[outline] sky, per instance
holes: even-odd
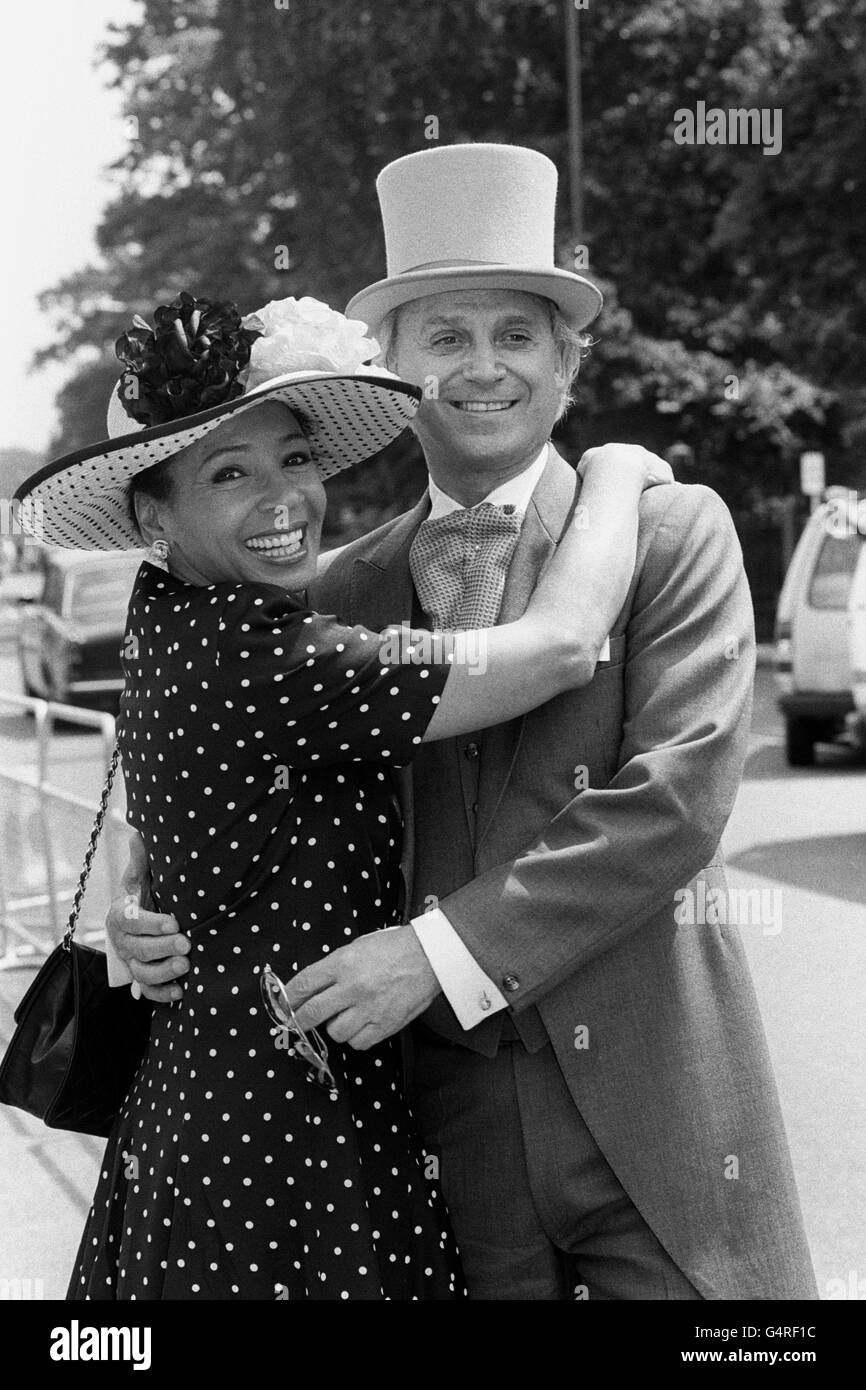
[[[55,425],[54,396],[70,370],[52,366],[37,373],[27,370],[34,351],[51,341],[51,321],[37,309],[37,294],[96,257],[94,232],[113,187],[104,170],[124,150],[126,135],[118,93],[105,90],[105,75],[94,68],[95,53],[111,22],[124,23],[141,11],[135,0],[40,0],[6,7],[4,14],[4,56],[0,98],[0,162],[4,193],[0,230],[0,280],[5,330],[0,336],[0,448],[19,446],[44,451]]]

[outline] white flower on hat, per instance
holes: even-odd
[[[379,345],[375,339],[367,336],[367,325],[359,319],[351,319],[312,297],[306,296],[299,300],[293,297],[275,300],[241,320],[244,328],[260,330],[263,335],[252,344],[249,365],[246,370],[245,391],[250,391],[270,380],[291,372],[314,371],[332,372],[344,375],[356,374],[362,366],[379,353]],[[363,372],[377,375],[392,375],[379,369],[365,366]]]

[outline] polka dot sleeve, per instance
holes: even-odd
[[[306,768],[353,761],[375,761],[401,767],[412,759],[438,703],[450,669],[447,663],[430,659],[397,662],[389,658],[379,633],[301,608],[284,592],[244,584],[231,591],[220,622],[218,664],[227,701],[260,739],[294,766]]]

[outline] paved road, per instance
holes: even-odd
[[[745,778],[724,842],[733,887],[762,892],[763,898],[749,900],[765,909],[761,919],[742,927],[774,1059],[821,1292],[828,1297],[850,1287],[853,1270],[866,1298],[866,1092],[863,1059],[866,1054],[866,765],[844,751],[827,751],[816,769],[796,773],[785,767],[781,731],[767,671],[758,676],[751,752]],[[102,1142],[48,1131],[5,1107],[0,1116],[0,1279],[42,1279],[45,1297],[62,1296],[98,1170]],[[98,789],[100,760],[94,737],[74,732],[60,740],[60,775],[66,785]],[[12,1005],[31,977],[28,971],[0,973],[0,1035],[8,1036]],[[0,757],[22,761],[27,754],[28,725],[0,720]],[[15,675],[0,653],[0,679]]]
[[[3,1280],[40,1281],[45,1298],[62,1297],[94,1186],[103,1141],[50,1130],[17,1111],[4,1107],[0,1111],[0,1297],[10,1292]],[[45,888],[43,850],[46,828],[55,849],[59,882],[71,887],[77,878],[93,815],[60,806],[49,814],[47,828],[41,823],[34,794],[26,789],[16,791],[0,781],[0,849],[4,889],[9,897],[25,897]],[[52,741],[50,774],[53,785],[96,802],[105,770],[100,736],[66,725]],[[35,746],[32,720],[0,705],[0,768],[21,777],[34,774]],[[0,1042],[5,1045],[13,1027],[12,1010],[35,972],[31,969],[15,968],[0,973]],[[108,894],[104,860],[98,858],[92,887],[87,894],[87,924],[94,925],[103,914]],[[13,646],[3,642],[0,646],[0,692],[21,693],[19,674]],[[35,910],[21,915],[26,923],[38,931],[45,929],[45,913]],[[0,939],[0,954],[16,941]]]
[[[823,1296],[840,1295],[839,1279],[849,1285],[851,1271],[857,1271],[861,1297],[866,1298],[866,906],[866,763],[842,750],[824,750],[815,769],[793,771],[785,765],[781,725],[774,707],[769,673],[759,671],[751,751],[737,803],[723,842],[733,886],[763,890],[767,905],[779,908],[775,923],[741,928],[760,1001],[778,1082],[820,1290]]]

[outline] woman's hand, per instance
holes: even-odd
[[[637,549],[638,521],[642,492],[651,486],[674,480],[668,463],[639,445],[609,444],[585,451],[578,468],[583,480],[576,509],[553,557],[535,589],[527,611],[542,632],[548,631],[551,641],[565,633],[574,644],[569,685],[574,688],[587,684],[592,678],[600,651],[624,604],[632,581]]]
[[[639,445],[620,443],[608,443],[588,449],[584,452],[577,467],[578,473],[583,480],[589,466],[622,471],[637,472],[642,479],[642,489],[676,481],[672,469],[664,459]]]

